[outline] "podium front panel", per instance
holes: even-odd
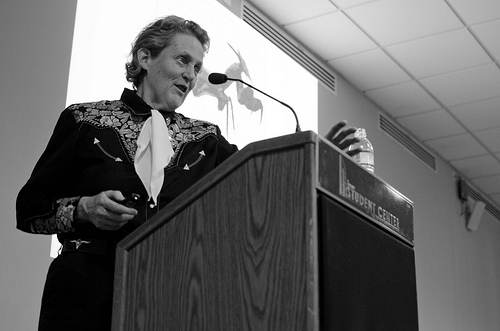
[[[320,221],[319,231],[320,241],[320,310],[322,330],[403,330],[407,331],[418,330],[417,300],[414,251],[411,246],[334,200],[323,195],[319,197]]]
[[[116,291],[114,330],[125,330],[316,330],[318,324],[316,239],[315,206],[312,164],[314,145],[309,143],[307,148],[300,146],[255,156],[225,174],[223,179],[202,189],[202,195],[196,192],[192,201],[168,219],[137,236],[142,238],[129,245],[121,261],[125,275],[121,276]]]

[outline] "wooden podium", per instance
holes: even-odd
[[[234,155],[122,241],[118,244],[112,330],[414,330],[418,329],[413,239],[413,208],[411,202],[377,177],[368,173],[330,143],[310,131],[253,143]]]

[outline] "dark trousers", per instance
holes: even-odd
[[[103,330],[110,331],[111,325],[114,272],[114,258],[110,256],[76,252],[65,252],[52,261],[49,269],[43,294],[39,324],[39,331],[84,330]]]

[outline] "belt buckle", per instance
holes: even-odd
[[[78,240],[70,240],[70,242],[75,243],[75,246],[77,250],[79,249],[82,244],[89,244],[92,242],[90,241],[85,241],[81,239],[76,239]]]

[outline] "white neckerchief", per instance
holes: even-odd
[[[164,169],[168,164],[174,152],[173,151],[164,117],[160,114],[158,110],[152,109],[151,111],[152,115],[144,123],[137,141],[137,149],[134,161],[135,170],[142,182],[149,196],[148,199],[153,199],[154,204],[157,205],[157,199],[164,181]]]

